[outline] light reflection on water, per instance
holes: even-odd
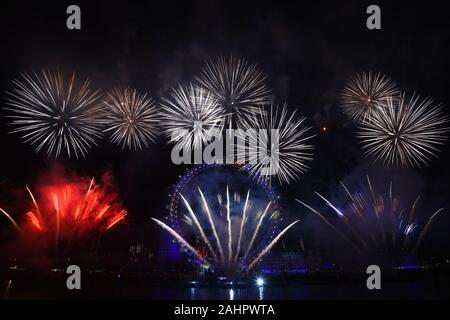
[[[256,299],[263,300],[264,296],[264,287],[259,287],[254,289],[246,288],[219,288],[197,287],[188,288],[190,292],[189,299],[192,300],[197,300],[208,299],[209,296],[213,296],[216,299],[226,300],[245,299],[249,294],[252,296],[251,299]],[[166,292],[168,294],[171,289],[165,288],[161,288],[162,297],[165,297]],[[183,296],[183,288],[178,288],[176,296],[180,295]]]
[[[227,289],[223,288],[209,288],[195,287],[190,289],[190,300],[197,300],[208,299],[211,295],[215,299],[228,300],[251,299],[264,300],[264,293],[265,287],[261,285],[260,287],[250,288],[231,288]]]
[[[450,296],[448,281],[437,282],[433,281],[407,281],[403,282],[384,283],[382,290],[367,290],[365,284],[302,284],[283,286],[274,286],[270,285],[227,288],[219,287],[208,287],[196,286],[192,287],[180,286],[153,286],[130,284],[117,285],[113,286],[86,285],[84,289],[80,291],[77,297],[90,299],[99,297],[106,298],[173,300],[205,300],[209,299],[224,300],[306,300],[313,299],[317,300],[328,299],[441,299]],[[24,284],[18,285],[13,281],[4,281],[0,286],[0,298],[7,299],[56,299],[73,298],[73,293],[61,289],[61,286],[28,286]]]
[[[442,297],[442,289],[420,282],[385,284],[383,290],[375,291],[377,290],[369,290],[363,285],[330,285],[326,284],[316,285],[276,286],[255,286],[232,288],[208,287],[202,287],[184,288],[180,287],[174,288],[160,287],[151,289],[147,298],[152,299],[180,299],[203,300],[207,299],[228,300],[264,300],[293,299],[297,300],[322,299],[434,299]]]

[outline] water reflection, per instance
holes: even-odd
[[[264,300],[264,286],[260,286],[259,289],[259,300]]]
[[[234,291],[235,290],[231,289],[229,291],[229,300],[234,300]]]

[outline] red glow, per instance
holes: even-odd
[[[95,230],[96,231],[108,230],[124,220],[128,212],[122,208],[115,193],[108,192],[105,187],[95,183],[94,179],[89,180],[80,182],[65,182],[60,184],[46,185],[41,187],[39,191],[40,197],[36,200],[32,192],[28,188],[28,191],[33,201],[34,207],[39,214],[35,214],[32,209],[27,212],[28,224],[32,230],[39,232],[54,233],[58,237],[63,238],[83,235]]]
[[[109,229],[124,219],[127,214],[125,210],[122,210],[122,211],[112,217],[109,222],[106,229]]]
[[[47,268],[51,265],[51,259],[57,259],[58,262],[69,257],[83,258],[86,252],[97,255],[101,247],[100,243],[105,231],[115,228],[125,221],[128,212],[123,208],[112,182],[112,178],[108,173],[104,173],[99,183],[90,178],[66,177],[63,171],[56,168],[41,178],[36,187],[30,188],[26,187],[27,195],[21,199],[22,204],[18,205],[24,214],[11,215],[0,207],[0,218],[3,216],[7,218],[18,232],[20,236],[14,244],[14,255],[20,255],[23,259]]]
[[[28,216],[30,222],[36,229],[41,230],[42,230],[42,228],[37,217],[35,216],[33,212],[29,211],[26,215]]]

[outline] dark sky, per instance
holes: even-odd
[[[306,212],[295,204],[294,198],[314,202],[313,190],[333,195],[341,179],[356,181],[369,172],[384,184],[392,178],[403,192],[413,198],[419,193],[424,194],[424,202],[431,210],[443,206],[450,210],[448,196],[450,172],[448,165],[450,159],[449,144],[445,145],[438,159],[433,159],[430,167],[421,169],[389,169],[376,165],[364,157],[355,138],[355,126],[343,116],[339,107],[339,92],[353,73],[372,70],[386,73],[407,93],[417,92],[449,106],[450,58],[450,21],[444,4],[419,1],[376,2],[382,9],[382,30],[370,31],[365,26],[367,6],[373,1],[294,1],[290,2],[276,1],[164,1],[81,2],[67,1],[50,2],[42,1],[26,4],[16,1],[0,1],[1,59],[0,91],[9,90],[12,79],[20,73],[47,67],[76,72],[80,78],[89,77],[96,88],[103,89],[127,85],[147,92],[158,100],[177,82],[186,83],[197,73],[207,58],[222,54],[234,53],[258,64],[267,75],[269,84],[276,97],[309,118],[309,123],[317,134],[315,158],[310,170],[295,183],[278,188],[288,217],[304,217]],[[163,217],[168,193],[180,174],[186,170],[187,166],[173,166],[170,161],[170,149],[163,138],[147,150],[138,152],[122,151],[109,143],[102,143],[82,160],[59,160],[68,170],[82,175],[97,176],[109,168],[115,177],[123,202],[130,212],[129,221],[137,223],[147,222],[149,216]],[[7,196],[11,189],[33,184],[54,163],[44,154],[35,154],[33,147],[21,144],[19,136],[9,134],[5,112],[1,109],[0,130],[1,158],[0,175],[0,206],[11,205]],[[450,219],[448,211],[434,227],[429,246],[445,251],[450,247],[448,232]],[[82,11],[82,31],[70,31],[65,28],[66,6],[79,3]],[[305,223],[296,231],[309,233],[307,217]],[[327,133],[319,131],[322,126],[327,126]]]

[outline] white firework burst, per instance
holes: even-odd
[[[232,55],[228,59],[223,56],[219,56],[216,60],[209,60],[201,71],[200,75],[196,79],[200,86],[210,91],[227,113],[230,126],[234,116],[234,121],[239,122],[242,116],[251,116],[260,111],[259,105],[268,103],[271,99],[270,92],[265,83],[265,77],[256,64],[250,64],[243,58],[238,58]]]
[[[220,137],[222,133],[224,116],[223,108],[220,107],[213,95],[206,90],[192,85],[186,86],[181,85],[171,91],[170,98],[164,98],[162,106],[163,112],[164,126],[171,143],[176,143],[177,148],[199,149],[214,138]]]
[[[390,166],[419,167],[424,164],[428,164],[431,156],[436,156],[440,146],[447,140],[447,134],[449,130],[448,124],[449,120],[448,116],[443,113],[441,104],[432,107],[433,101],[428,98],[422,100],[419,96],[413,95],[410,99],[406,99],[402,94],[400,98],[393,100],[389,100],[386,108],[377,113],[372,114],[365,122],[361,123],[358,135],[363,145],[366,155],[373,157],[375,161],[382,161],[383,164]]]
[[[10,92],[6,92],[6,109],[12,112],[8,117],[12,119],[11,123],[15,128],[11,133],[19,133],[25,142],[35,146],[36,151],[45,150],[48,155],[57,158],[61,153],[65,153],[69,157],[85,157],[89,149],[96,144],[95,139],[101,137],[100,104],[98,91],[92,91],[89,87],[89,81],[87,80],[80,84],[75,82],[75,73],[66,79],[60,71],[53,74],[47,70],[43,70],[39,73],[21,74],[21,78],[13,81],[13,88]]]
[[[398,96],[399,92],[394,82],[387,76],[380,73],[365,72],[356,75],[346,84],[341,95],[341,103],[343,111],[350,119],[359,121],[364,120],[373,113],[378,111],[384,107],[387,104],[388,100]]]
[[[312,150],[315,148],[310,144],[310,140],[316,135],[309,135],[310,127],[304,124],[306,118],[297,116],[296,111],[288,112],[286,104],[281,107],[271,105],[268,112],[260,112],[259,115],[253,118],[243,118],[240,135],[244,135],[245,139],[248,140],[248,151],[238,148],[237,155],[245,164],[244,167],[248,169],[251,174],[261,179],[271,180],[272,176],[276,175],[281,184],[284,182],[288,184],[293,180],[295,180],[309,168],[308,163],[313,160]]]
[[[154,141],[158,132],[159,119],[156,105],[152,99],[145,94],[139,94],[136,90],[128,88],[118,89],[116,88],[109,92],[104,103],[106,107],[103,120],[106,125],[105,132],[111,132],[110,140],[123,148],[126,146],[130,149],[138,150],[144,147],[148,147],[149,143]]]

